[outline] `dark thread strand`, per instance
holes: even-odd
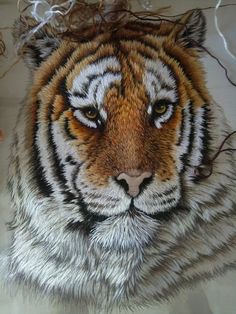
[[[213,157],[205,161],[206,162],[197,167],[194,167],[194,173],[198,180],[199,179],[205,179],[210,177],[213,173],[213,166],[214,162],[218,157],[221,153],[226,152],[235,152],[236,150],[235,148],[227,148],[223,149],[224,146],[228,139],[234,135],[235,133],[236,135],[236,130],[226,136],[217,150]],[[207,174],[203,173],[206,171],[207,168],[208,172]],[[191,167],[193,166],[189,165],[187,165]]]
[[[225,73],[225,75],[230,84],[236,87],[236,83],[229,77],[228,70],[218,58],[214,55],[213,55],[211,51],[204,46],[199,43],[198,43],[192,39],[191,40],[192,42],[202,50],[206,52],[209,56],[216,60],[217,62],[224,71]]]

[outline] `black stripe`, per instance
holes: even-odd
[[[190,104],[188,105],[189,111],[189,119],[187,118],[186,113],[186,108],[182,109],[182,118],[181,122],[180,133],[181,133],[177,145],[181,146],[183,139],[183,135],[186,127],[185,123],[189,123],[190,127],[190,133],[187,137],[188,142],[187,144],[187,148],[186,152],[181,155],[180,158],[182,164],[182,168],[181,171],[184,171],[185,169],[185,164],[187,164],[188,160],[188,156],[191,150],[192,150],[194,133],[193,124],[193,116],[192,109],[190,109]],[[185,121],[188,119],[188,122]]]
[[[98,82],[94,90],[93,97],[95,100],[96,98],[96,96],[98,88],[100,84],[100,82]]]
[[[28,45],[27,47],[30,51],[30,57],[33,61],[33,62],[36,67],[39,67],[41,63],[43,60],[42,56],[41,58],[41,53],[40,48],[39,50],[36,46],[32,45]]]
[[[69,127],[69,119],[67,118],[65,118],[64,123],[64,129],[66,134],[69,138],[73,140],[78,138],[72,134]]]
[[[178,187],[176,184],[175,186],[173,186],[165,191],[161,193],[154,193],[152,198],[153,200],[162,198],[164,196],[168,196],[176,191]]]
[[[201,153],[203,161],[203,162],[208,159],[208,155],[209,143],[211,139],[211,137],[209,131],[209,123],[210,119],[209,115],[210,111],[208,104],[206,104],[202,106],[203,110],[204,110],[202,118],[202,125],[201,123],[202,131],[202,141],[203,143],[201,149]]]
[[[18,180],[17,181],[17,190],[19,198],[22,198],[23,196],[22,184],[21,183],[22,179],[21,175],[20,166],[19,156],[17,155],[15,157],[16,175],[18,177],[14,179]]]
[[[209,133],[209,119],[210,119],[209,115],[210,109],[209,110],[207,103],[200,108],[203,108],[202,119],[200,127],[201,133],[202,146],[200,147],[199,148],[201,159],[199,163],[202,164],[207,163],[208,161],[208,157],[209,143],[211,139],[211,137]],[[194,182],[196,183],[202,180],[201,179],[201,178],[197,176],[196,175],[193,179]],[[194,135],[197,136],[197,134]]]
[[[71,165],[77,165],[76,161],[75,161],[71,155],[68,155],[65,160],[65,162],[69,163]]]
[[[191,115],[192,114],[193,121],[191,121],[191,125],[193,125],[193,126],[190,139],[190,150],[189,153],[190,155],[192,153],[193,145],[191,145],[192,144],[196,142],[196,138],[200,136],[200,137],[202,141],[203,142],[202,147],[198,147],[199,150],[201,154],[207,149],[207,144],[208,140],[206,138],[206,142],[204,142],[204,138],[205,138],[208,132],[207,127],[207,121],[206,117],[207,111],[205,106],[202,106],[203,110],[204,110],[201,116],[201,123],[200,125],[196,125],[195,115],[192,111]],[[199,135],[198,132],[196,132],[196,130],[197,127],[200,133]],[[192,103],[191,104],[192,106]]]
[[[163,79],[160,74],[153,70],[154,69],[149,69],[148,68],[147,73],[150,73],[154,75],[158,82],[160,82],[161,86],[161,88],[166,90],[167,91],[172,91],[176,89],[166,84],[163,80]],[[171,77],[175,82],[176,84],[176,80],[175,77],[173,73],[170,69],[168,69]],[[176,99],[176,102],[178,102],[178,99]]]
[[[71,165],[75,166],[73,172],[73,174],[71,179],[71,183],[76,193],[73,192],[73,193],[68,190],[68,188],[65,192],[67,193],[64,193],[65,195],[64,203],[72,203],[76,205],[80,208],[80,211],[82,208],[86,208],[86,206],[83,199],[81,191],[77,188],[76,183],[76,179],[79,171],[84,162],[81,162],[79,163],[70,156],[67,157],[67,163],[68,161]]]
[[[98,215],[93,213],[85,212],[83,209],[83,216],[84,220],[82,222],[78,221],[74,221],[72,220],[67,224],[66,229],[74,232],[76,231],[80,231],[86,235],[87,236],[89,235],[94,228],[95,224],[99,222],[105,221],[108,217],[103,215]]]
[[[165,205],[167,205],[173,203],[173,201],[176,201],[176,198],[175,198],[171,197],[173,198],[169,198],[165,200],[164,199],[161,203],[160,201],[160,206]]]
[[[140,212],[146,215],[147,216],[159,221],[167,221],[171,220],[174,215],[178,215],[180,213],[184,213],[189,212],[189,209],[181,206],[182,205],[176,205],[175,207],[171,207],[171,208],[165,211],[159,212],[157,212],[153,214],[149,214],[141,210],[136,208],[134,205],[133,199],[132,199],[129,210],[127,211],[132,215],[134,215],[140,213]]]
[[[69,109],[71,106],[69,98],[70,95],[69,94],[66,87],[66,78],[63,78],[59,84],[59,88],[58,86],[59,91],[63,97],[64,103],[63,103],[65,107],[65,110]]]
[[[178,141],[176,145],[179,146],[180,146],[183,140],[184,133],[185,129],[185,122],[187,118],[186,117],[186,111],[185,113],[186,108],[183,108],[181,112],[182,119],[181,120],[180,131],[180,135]]]
[[[190,128],[190,132],[188,136],[187,137],[188,142],[187,145],[187,150],[180,156],[181,166],[182,164],[181,172],[185,171],[185,165],[188,164],[188,158],[192,152],[194,139],[195,138],[194,133],[194,120],[192,103],[190,103],[188,104],[189,114],[189,118],[187,117],[186,112],[186,108],[183,108],[181,112],[182,114],[181,124],[180,129],[180,135],[178,141],[176,145],[180,147],[184,139],[184,132],[186,128],[186,124],[189,123]],[[188,123],[187,121],[188,118]]]
[[[189,118],[190,124],[190,128],[189,143],[186,156],[189,156],[191,153],[193,149],[194,137],[195,139],[194,130],[194,118],[193,105],[191,101],[189,104],[189,108],[190,120]]]
[[[49,148],[51,148],[51,152],[48,152],[51,154],[52,158],[52,169],[55,175],[58,179],[58,182],[61,188],[64,189],[65,189],[66,185],[66,180],[63,174],[63,170],[61,166],[61,162],[57,153],[57,148],[53,135],[52,125],[52,121],[50,119],[52,112],[52,107],[51,105],[51,110],[49,110],[48,119],[48,137]]]
[[[172,64],[169,64],[167,65],[165,60],[160,56],[158,58],[162,63],[165,67],[166,66],[169,71],[168,71],[170,75],[170,77],[174,80],[175,84],[175,88],[173,89],[173,88],[170,90],[175,90],[176,91],[176,95],[177,99],[176,102],[178,102],[179,101],[178,96],[179,92],[178,94],[178,86],[182,83],[179,80],[179,78],[175,71],[173,70],[173,66],[170,65]],[[165,82],[163,82],[163,88],[165,88]],[[167,88],[168,90],[168,87]]]
[[[111,73],[115,75],[119,75],[120,73],[120,71],[114,71],[108,70],[102,73],[103,74],[91,75],[87,77],[89,81],[87,82],[89,83],[84,84],[84,86],[82,88],[83,92],[82,90],[81,96],[78,97],[85,98],[86,98],[89,88],[92,82],[99,77],[102,79],[103,78],[108,74],[112,74]],[[99,82],[98,84],[100,84]]]
[[[37,121],[34,126],[33,134],[34,134],[32,149],[32,152],[31,163],[33,167],[34,174],[34,178],[39,188],[41,193],[45,196],[48,197],[53,193],[53,189],[51,185],[47,180],[45,175],[45,171],[41,164],[40,157],[40,150],[38,146],[37,145],[37,137],[39,126]],[[38,111],[37,114],[38,116]]]
[[[188,213],[190,210],[187,208],[179,206],[174,207],[176,208],[172,208],[167,211],[155,213],[156,214],[146,214],[150,217],[154,219],[159,221],[168,222],[175,216],[181,213]]]

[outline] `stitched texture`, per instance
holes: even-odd
[[[183,16],[180,24],[164,22],[158,25],[138,22],[132,22],[112,33],[92,34],[87,42],[79,43],[56,39],[50,33],[50,28],[40,31],[35,39],[25,48],[24,55],[25,61],[32,73],[31,85],[24,104],[20,110],[12,146],[9,171],[9,186],[16,215],[12,223],[13,241],[7,258],[9,281],[22,283],[44,294],[51,295],[62,300],[71,300],[107,307],[115,305],[128,306],[167,300],[183,288],[222,273],[235,265],[236,230],[235,179],[235,158],[231,152],[222,153],[215,162],[213,174],[208,178],[199,181],[194,175],[193,168],[199,166],[213,155],[226,135],[231,131],[225,120],[223,112],[208,93],[200,60],[201,54],[192,42],[203,42],[205,33],[205,18],[198,9]],[[188,33],[181,23],[185,23],[188,28]]]

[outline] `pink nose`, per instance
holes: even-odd
[[[146,179],[151,178],[152,174],[151,172],[146,171],[144,172],[140,170],[134,170],[136,169],[123,173],[122,173],[116,178],[119,184],[123,186],[128,194],[132,197],[136,197],[140,192],[141,185],[143,186],[144,181],[148,181],[144,179]]]

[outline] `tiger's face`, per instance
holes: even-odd
[[[169,210],[178,204],[180,197],[180,181],[176,161],[176,149],[179,139],[178,132],[180,128],[178,115],[180,115],[177,83],[169,66],[158,59],[146,59],[136,51],[130,53],[126,43],[121,43],[119,57],[115,53],[115,47],[109,43],[107,47],[103,44],[102,51],[109,49],[105,56],[99,57],[99,51],[91,56],[83,66],[79,65],[74,68],[66,80],[65,85],[69,108],[60,115],[61,125],[65,126],[65,119],[68,119],[67,135],[76,149],[73,155],[73,161],[81,163],[77,176],[73,179],[75,187],[80,191],[88,211],[94,214],[108,216],[122,214],[129,210],[133,211],[140,210],[147,214],[152,214]],[[65,133],[64,128],[60,132]]]
[[[32,152],[36,183],[40,191],[43,195],[62,199],[65,204],[78,204],[78,220],[73,218],[69,225],[74,227],[89,218],[89,229],[94,229],[97,223],[112,217],[113,221],[121,217],[133,221],[141,216],[155,221],[184,207],[184,185],[186,180],[190,182],[194,179],[187,171],[188,167],[201,165],[206,135],[206,119],[208,98],[196,47],[190,45],[190,38],[182,34],[183,29],[170,23],[164,23],[155,28],[147,24],[132,23],[114,33],[95,36],[87,43],[76,44],[65,41],[57,42],[47,37],[36,42],[34,53],[38,48],[38,60],[28,58],[28,65],[35,70],[28,114],[33,119],[29,124],[28,145],[32,148]],[[185,18],[194,27],[199,24],[199,31],[194,35],[199,41],[203,40],[205,21],[199,12]],[[49,56],[45,60],[45,50]]]

